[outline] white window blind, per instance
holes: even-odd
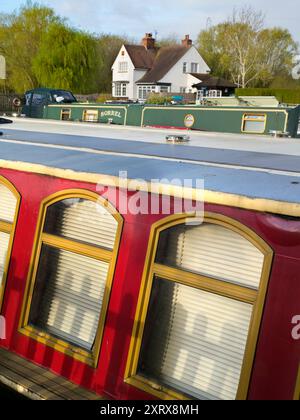
[[[198,399],[235,399],[238,387],[253,306],[190,287],[160,279],[155,279],[152,292],[152,301],[149,308],[140,361],[140,374],[150,376],[160,383]]]
[[[74,198],[76,199],[67,199],[59,202],[49,207],[47,214],[47,218],[45,226],[45,232],[92,245],[112,250],[114,246],[118,224],[115,218],[101,205],[93,201]]]
[[[0,184],[0,221],[2,221],[11,224],[14,222],[16,210],[17,203],[17,199],[10,189],[5,186],[4,184]],[[5,266],[10,239],[10,234],[0,231],[0,287],[1,287],[4,275]]]
[[[13,193],[4,185],[0,183],[0,220],[8,222],[13,223],[15,215],[16,207],[17,203],[17,199]]]
[[[84,111],[84,115],[83,117],[84,121],[89,122],[97,122],[98,120],[98,111],[96,110],[86,110]]]
[[[166,232],[167,240],[165,259],[161,261],[167,265],[174,266],[182,269],[255,289],[258,289],[261,278],[264,256],[254,245],[245,238],[237,233],[222,226],[210,224],[204,224],[200,226],[181,226],[171,229]]]
[[[47,243],[47,236],[42,237],[43,242],[29,317],[29,324],[37,327],[47,333],[88,351],[92,350],[95,340],[107,285],[110,264],[93,257],[94,251],[90,257],[87,250],[82,255],[80,245],[82,243],[92,246],[96,249],[100,247],[112,251],[115,245],[118,223],[114,217],[107,209],[93,201],[79,198],[69,198],[49,206],[45,221],[44,232],[52,235],[51,243]],[[59,249],[60,245],[54,246],[55,237],[63,237],[70,240],[69,250]]]
[[[49,246],[44,246],[42,254],[38,277],[43,280],[42,298],[40,301],[40,306],[34,322],[40,328],[49,333],[88,350],[92,349],[98,325],[107,278],[109,264],[84,256],[62,250],[55,249]],[[45,269],[47,273],[45,277]]]
[[[160,234],[156,263],[181,269],[182,283],[171,281],[172,270],[168,281],[159,275],[160,265],[156,267],[143,335],[137,373],[157,383],[192,397],[200,399],[235,399],[238,391],[254,305],[230,297],[201,290],[200,277],[198,285],[196,276],[194,287],[184,284],[185,272],[188,271],[214,279],[255,289],[259,287],[264,259],[264,255],[247,239],[235,232],[217,224],[205,223],[199,226],[179,225],[164,231]]]
[[[6,259],[7,255],[8,247],[9,247],[10,235],[6,233],[2,232],[0,232],[0,288],[2,283],[4,272]]]
[[[255,133],[263,133],[265,130],[265,120],[247,120],[247,118],[244,122],[244,132]]]

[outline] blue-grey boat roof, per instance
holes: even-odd
[[[125,155],[136,155],[197,162],[203,162],[219,164],[234,165],[264,169],[270,169],[279,171],[300,172],[300,156],[285,155],[281,155],[277,153],[263,153],[250,151],[221,149],[171,144],[158,144],[139,141],[122,140],[111,138],[100,138],[85,136],[46,133],[32,132],[17,130],[11,130],[2,137],[8,139],[36,144],[53,145],[67,147],[82,148],[106,152],[119,153]]]
[[[39,167],[56,169],[81,174],[87,174],[98,176],[100,184],[102,177],[119,177],[120,171],[127,172],[128,179],[142,179],[148,182],[164,180],[164,185],[166,179],[178,186],[197,187],[197,180],[204,179],[206,191],[236,196],[253,200],[269,200],[274,202],[294,204],[294,210],[288,214],[300,216],[300,157],[294,156],[241,151],[224,150],[178,145],[155,144],[132,141],[52,134],[26,132],[10,130],[9,133],[0,138],[0,167],[12,167],[23,171],[26,165],[31,165],[33,172],[35,165],[39,165],[38,173],[43,173]],[[278,204],[273,212],[278,212]],[[63,171],[59,176],[64,177]],[[263,207],[264,211],[270,209]],[[282,213],[286,214],[286,208]]]

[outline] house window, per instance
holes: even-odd
[[[115,95],[116,97],[120,97],[121,95],[121,85],[120,83],[116,83],[115,86]]]
[[[121,218],[111,206],[95,194],[81,190],[52,196],[43,203],[39,218],[38,241],[35,245],[33,269],[30,273],[26,293],[25,310],[22,316],[22,322],[21,333],[29,336],[92,366],[96,366],[110,293],[122,222]]]
[[[198,63],[191,63],[191,73],[198,73]]]
[[[160,92],[163,93],[168,93],[170,90],[169,86],[161,86],[160,88]]]
[[[243,115],[242,126],[242,132],[247,133],[253,133],[262,134],[265,132],[267,119],[267,115],[265,114],[245,114]]]
[[[13,186],[4,178],[0,176],[0,307],[1,309],[3,295],[4,293],[6,278],[9,265],[10,256],[17,216],[20,199],[19,195]]]
[[[210,98],[215,98],[222,97],[222,90],[210,90],[207,92],[207,96]]]
[[[124,61],[120,62],[119,63],[119,73],[127,73],[128,71],[128,62]]]
[[[127,84],[125,83],[115,83],[115,97],[127,97]]]
[[[156,87],[155,85],[151,86],[152,85],[147,85],[145,86],[139,86],[138,89],[138,96],[139,100],[146,100],[150,94],[155,93],[156,91]]]
[[[63,108],[61,111],[61,120],[65,121],[69,121],[71,118],[71,109],[69,108]]]
[[[99,116],[99,112],[98,110],[94,110],[88,109],[90,110],[84,110],[83,115],[83,121],[88,122],[98,122]]]
[[[269,247],[258,238],[254,238],[253,233],[230,219],[207,214],[203,225],[188,226],[184,217],[180,220],[166,222],[161,226],[157,225],[154,229],[153,240],[158,243],[156,251],[152,249],[153,243],[149,245],[149,253],[153,258],[145,269],[148,274],[142,284],[126,372],[126,382],[160,398],[191,399],[225,399],[246,398],[259,328],[259,318],[263,309],[255,303],[264,299],[265,290],[272,259],[272,253]]]
[[[184,87],[180,87],[180,93],[186,93],[186,88]]]
[[[184,62],[183,65],[183,73],[186,74],[187,72],[187,62]]]

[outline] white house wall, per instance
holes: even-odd
[[[138,99],[138,86],[136,84],[147,72],[147,70],[135,70],[133,75],[134,85],[133,92],[133,96],[129,99],[136,100]]]
[[[188,74],[187,77],[187,86],[191,87],[192,86],[195,84],[201,83],[199,79],[195,77],[190,74]],[[197,92],[197,89],[193,89],[194,92]]]
[[[129,82],[127,85],[127,95],[131,100],[134,96],[136,91],[135,79],[134,75],[135,69],[130,57],[124,45],[122,47],[112,67],[112,79],[113,83],[116,82],[121,82],[125,81]],[[128,63],[128,72],[119,72],[119,63],[125,61]],[[121,53],[124,52],[124,55]]]
[[[200,81],[188,74],[183,73],[183,65],[185,61],[187,64],[187,73],[191,73],[191,63],[198,63],[198,73],[209,73],[210,69],[194,46],[192,46],[187,52],[177,63],[160,81],[162,83],[171,83],[171,92],[179,93],[181,88],[185,88],[188,93],[190,88],[192,90],[192,85]]]
[[[189,74],[191,71],[191,63],[198,63],[198,73],[206,73],[211,71],[195,47],[194,46],[187,50],[187,52],[160,81],[162,83],[171,83],[171,92],[180,92],[181,88],[185,88],[187,93],[191,89],[193,84],[194,84],[200,81]],[[146,74],[147,70],[135,69],[135,68],[127,51],[123,45],[112,67],[112,78],[113,82],[128,82],[127,87],[127,98],[134,100],[138,99],[138,86],[135,84]],[[119,72],[119,63],[124,61],[128,62],[128,72]],[[183,73],[183,63],[186,62],[187,64],[187,74]]]

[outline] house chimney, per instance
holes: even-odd
[[[155,40],[152,35],[152,33],[146,33],[144,39],[143,37],[142,43],[145,48],[145,49],[149,50],[150,49],[154,49],[155,47]]]
[[[182,40],[182,45],[186,47],[186,48],[190,48],[188,47],[192,46],[193,42],[190,38],[190,36],[189,35],[185,35],[185,39]]]

